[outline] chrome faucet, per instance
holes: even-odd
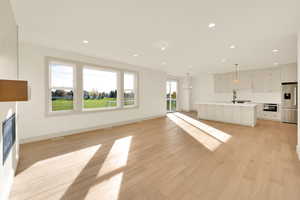
[[[237,101],[237,91],[235,90],[233,90],[233,98],[232,102],[235,104]]]

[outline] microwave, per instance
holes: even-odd
[[[278,110],[278,104],[271,104],[265,103],[267,104],[263,104],[263,111],[270,112],[277,112]]]

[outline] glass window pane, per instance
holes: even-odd
[[[59,64],[52,64],[54,63],[50,64],[51,74],[51,86],[54,87],[73,87],[73,66],[69,65]]]
[[[166,108],[168,112],[170,108],[170,100],[168,98],[166,101]]]
[[[66,90],[52,89],[51,92],[52,110],[53,111],[71,110],[73,110],[73,90]]]
[[[170,84],[170,89],[171,97],[172,99],[176,99],[177,93],[177,82],[175,81],[171,81]]]
[[[134,105],[135,103],[135,95],[133,90],[125,90],[124,93],[124,104],[125,106]]]
[[[171,111],[176,111],[176,100],[171,100]]]
[[[135,105],[136,103],[135,86],[135,74],[133,73],[126,73],[128,72],[124,73],[124,106],[126,106]]]
[[[167,81],[166,85],[166,89],[167,105],[166,103],[167,108],[167,112],[172,112],[176,111],[177,101],[176,103],[177,95],[177,81]]]
[[[170,98],[170,84],[168,81],[166,84],[166,98]]]
[[[127,89],[133,90],[134,88],[134,83],[135,77],[133,73],[124,73],[124,90],[129,90]]]
[[[94,69],[87,68],[83,68],[83,86],[84,92],[83,96],[84,102],[84,108],[86,109],[95,108],[99,108],[116,107],[117,105],[117,72],[106,71]]]

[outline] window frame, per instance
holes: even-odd
[[[180,80],[179,80],[172,78],[168,78],[166,81],[166,83],[171,82],[176,82],[176,97],[175,99],[176,103],[176,107],[175,111],[169,110],[167,108],[167,113],[174,112],[178,111],[180,101],[179,103],[179,89],[180,91],[179,84]],[[170,100],[170,106],[171,108],[172,96],[171,98],[171,94],[170,92],[170,97],[168,98],[167,96],[165,97],[166,101]]]
[[[123,89],[122,94],[123,102],[122,104],[124,108],[133,108],[138,106],[138,95],[139,97],[138,90],[138,77],[139,77],[137,72],[133,71],[123,71],[123,75],[122,73],[123,79]],[[134,75],[134,89],[133,89],[135,97],[134,100],[135,100],[133,105],[125,105],[124,93],[125,93],[124,81],[125,73],[132,74]]]
[[[120,95],[119,90],[120,92],[120,86],[119,88],[120,82],[120,71],[107,67],[103,67],[91,65],[83,65],[82,68],[82,92],[81,99],[83,103],[82,102],[81,110],[82,112],[97,111],[102,111],[115,110],[121,108]],[[117,76],[117,81],[116,85],[117,85],[116,91],[117,89],[117,94],[116,103],[117,103],[116,107],[112,107],[94,108],[84,108],[84,98],[83,94],[84,90],[84,77],[83,71],[84,69],[88,69],[102,71],[111,72],[115,72]]]
[[[66,114],[73,113],[78,105],[77,96],[75,95],[77,92],[77,87],[76,83],[77,71],[76,63],[66,61],[58,60],[48,60],[47,65],[47,78],[48,76],[47,83],[48,83],[46,88],[47,98],[47,102],[46,106],[48,114],[52,115],[54,114],[58,114],[58,115],[62,114]],[[52,87],[52,73],[51,64],[59,64],[68,66],[72,67],[73,71],[73,87]],[[71,110],[63,110],[53,111],[52,108],[52,94],[51,96],[52,89],[71,90],[73,91],[73,109]]]
[[[135,109],[139,108],[139,88],[140,90],[139,80],[140,72],[132,70],[101,65],[82,62],[54,57],[46,56],[45,59],[46,73],[46,78],[45,82],[46,88],[45,87],[46,97],[45,107],[46,117],[50,116],[65,115],[82,114],[86,114],[92,112],[102,112],[122,110],[131,109]],[[117,107],[95,108],[85,109],[83,99],[83,69],[85,68],[115,72],[117,73]],[[52,90],[51,84],[52,76],[50,66],[51,63],[63,64],[73,66],[73,110],[52,111],[51,88]],[[133,73],[135,76],[135,105],[124,106],[124,73]]]

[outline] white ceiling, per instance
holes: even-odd
[[[272,66],[275,61],[281,64],[296,62],[297,58],[296,53],[297,32],[300,28],[300,0],[191,0],[187,1],[165,0],[74,0],[11,0],[16,16],[17,22],[20,26],[21,40],[24,41],[77,52],[88,55],[117,60],[145,67],[161,69],[173,75],[183,75],[190,69],[192,73],[207,72],[214,72],[233,71],[233,63],[239,63],[242,68],[246,69]],[[212,31],[207,25],[212,22],[217,25]],[[168,46],[164,52],[159,49],[161,45]],[[277,54],[271,53],[274,48],[281,50]],[[82,40],[88,40],[89,44],[83,44]],[[237,49],[229,48],[233,43]],[[134,58],[133,54],[141,55]],[[221,62],[225,57],[226,63]]]

